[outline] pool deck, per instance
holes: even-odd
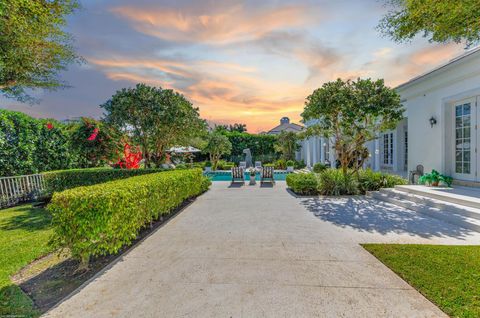
[[[327,198],[296,198],[286,191],[285,182],[279,182],[274,186],[232,186],[227,182],[213,182],[212,189],[102,272],[63,302],[46,314],[47,317],[447,317],[441,311],[361,247],[359,243],[387,242],[396,243],[463,244],[480,244],[480,234],[473,232],[391,205],[363,197]]]

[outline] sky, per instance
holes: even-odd
[[[118,90],[124,87],[131,87],[140,82],[180,92],[200,109],[201,117],[217,124],[245,123],[249,132],[255,133],[272,129],[284,115],[298,123],[307,96],[324,83],[335,79],[384,78],[387,85],[394,87],[462,53],[465,46],[458,44],[434,44],[421,37],[407,43],[398,44],[382,36],[375,28],[387,9],[382,0],[267,0],[263,1],[157,0],[80,0],[83,8],[68,18],[67,30],[74,36],[76,50],[84,59],[84,63],[71,65],[68,70],[59,74],[71,87],[54,92],[35,91],[39,103],[31,105],[0,98],[0,107],[24,112],[36,117],[63,119],[85,116],[100,118],[103,113],[99,105],[105,102]]]

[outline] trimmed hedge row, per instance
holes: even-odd
[[[134,177],[91,186],[79,187],[54,194],[48,209],[52,215],[52,222],[54,226],[53,245],[57,248],[68,248],[74,257],[81,260],[81,267],[86,267],[91,256],[104,255],[118,252],[121,247],[129,244],[134,240],[142,227],[154,220],[158,219],[160,215],[169,213],[187,199],[198,195],[207,190],[211,183],[208,178],[204,177],[200,169],[169,171]]]
[[[43,173],[45,184],[45,196],[50,197],[55,192],[59,192],[76,187],[93,185],[110,181],[159,172],[164,170],[160,169],[123,169],[101,168],[90,168],[88,169],[76,169],[52,171]]]
[[[316,175],[312,173],[292,173],[287,175],[286,180],[288,187],[292,189],[295,193],[303,195],[313,195],[318,193],[317,189],[318,183]]]
[[[407,182],[404,178],[395,175],[379,172],[375,172],[371,170],[361,170],[357,173],[350,173],[345,176],[341,170],[335,169],[326,169],[318,173],[289,174],[286,179],[287,185],[296,193],[303,195],[313,195],[317,194],[331,196],[364,194],[368,191],[377,191],[381,188],[391,188],[397,185],[407,184]]]

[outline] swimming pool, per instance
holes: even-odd
[[[212,181],[231,181],[231,171],[214,171],[212,172],[208,172],[204,174],[209,177]],[[287,176],[288,172],[284,171],[275,171],[274,174],[274,179],[277,181],[285,181]],[[257,173],[255,178],[258,182],[260,179],[260,173]],[[245,172],[245,180],[249,180],[249,174]]]

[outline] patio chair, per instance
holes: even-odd
[[[262,167],[262,162],[260,161],[255,161],[255,169],[260,170]]]
[[[247,168],[246,163],[246,161],[243,161],[239,162],[239,167],[244,169],[245,170]]]
[[[416,170],[410,171],[409,175],[409,179],[411,184],[415,184],[415,176],[416,176],[420,177],[424,175],[424,166],[422,165],[417,165]]]
[[[245,176],[244,169],[241,167],[232,167],[231,172],[232,177],[231,184],[232,184],[235,182],[240,182],[245,183]]]
[[[274,173],[274,167],[270,166],[268,166],[262,168],[261,177],[260,183],[262,184],[265,182],[270,182],[273,184],[275,184]]]

